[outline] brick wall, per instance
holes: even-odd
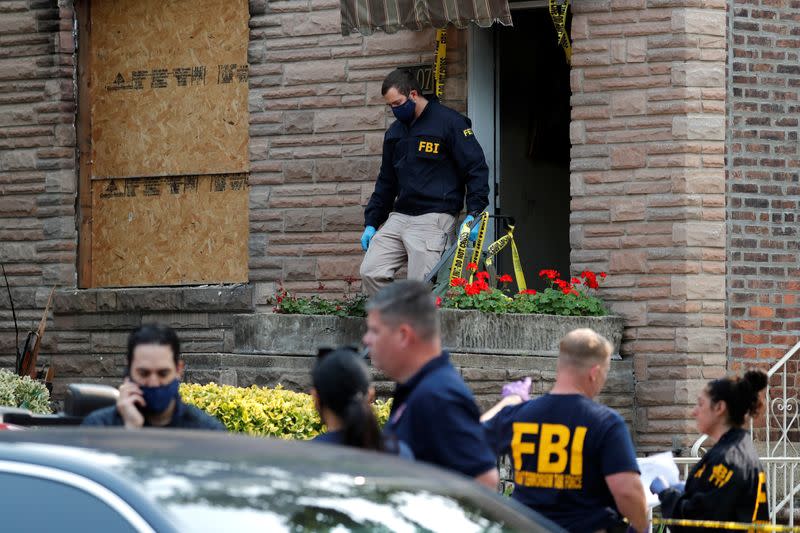
[[[732,36],[731,45],[731,67],[728,74],[729,121],[727,174],[728,246],[728,338],[732,367],[759,365],[766,368],[800,339],[800,235],[798,231],[798,209],[800,205],[800,143],[798,139],[800,111],[800,3],[796,0],[779,2],[734,0],[730,2]]]
[[[253,309],[253,303],[264,306],[280,279],[292,290],[316,291],[321,280],[332,294],[345,289],[344,277],[357,275],[361,256],[359,240],[363,225],[363,207],[374,185],[385,127],[393,120],[379,93],[383,77],[395,66],[433,62],[434,31],[341,37],[338,0],[250,1],[250,145],[251,173],[249,265],[251,286],[244,292],[232,287],[76,291],[76,220],[75,51],[73,31],[75,23],[72,0],[0,2],[0,259],[6,266],[22,334],[39,322],[51,285],[61,286],[40,354],[56,366],[56,393],[69,381],[116,377],[122,373],[125,331],[145,320],[162,319],[180,329],[189,353],[222,353],[231,345],[225,314]],[[445,102],[462,111],[466,109],[465,32],[450,30]],[[15,336],[5,284],[0,291],[0,366],[13,367]],[[243,308],[242,296],[250,298],[250,304]]]
[[[713,0],[701,3],[666,0],[587,0],[574,3],[572,88],[571,237],[573,272],[587,268],[609,272],[602,294],[614,310],[628,318],[622,353],[633,354],[636,383],[636,423],[641,451],[687,446],[697,434],[689,413],[697,392],[707,380],[725,372],[725,183],[724,178],[726,17],[724,0]]]
[[[389,35],[378,32],[369,37],[340,35],[339,0],[290,1],[274,3],[251,2],[250,85],[251,126],[250,281],[255,283],[257,304],[263,305],[274,292],[276,281],[285,280],[287,287],[298,292],[317,291],[321,281],[329,293],[342,293],[346,277],[357,277],[362,256],[359,239],[363,229],[363,208],[372,192],[379,165],[384,132],[393,119],[379,91],[385,75],[396,66],[433,62],[434,31],[404,32]],[[463,111],[466,107],[465,31],[449,30],[445,103]]]
[[[72,3],[36,0],[0,2],[0,260],[5,266],[17,309],[17,318],[24,331],[39,322],[51,285],[74,286],[77,239],[75,215],[76,179],[74,114],[75,98],[73,82],[74,52]],[[13,365],[14,341],[12,315],[5,283],[1,281],[0,300],[0,365]],[[54,344],[50,336],[44,350],[52,349]]]

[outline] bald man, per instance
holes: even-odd
[[[645,532],[648,527],[646,501],[631,437],[621,416],[611,409],[594,401],[604,386],[610,366],[612,347],[608,340],[590,329],[576,329],[567,334],[560,342],[556,381],[550,392],[536,399],[523,402],[519,396],[509,396],[482,417],[489,444],[497,454],[510,454],[513,462],[515,488],[512,496],[572,532],[621,531]]]

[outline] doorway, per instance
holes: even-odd
[[[481,35],[472,39],[473,46],[490,45],[494,51],[492,59],[470,62],[471,78],[478,80],[494,80],[494,99],[483,96],[489,83],[478,84],[479,90],[473,90],[476,84],[470,83],[470,108],[475,110],[476,128],[494,130],[491,165],[494,171],[493,206],[495,214],[513,217],[515,221],[515,236],[528,286],[539,290],[545,286],[537,276],[540,269],[556,269],[565,277],[569,275],[570,259],[569,228],[570,204],[570,144],[569,135],[570,113],[570,70],[563,51],[557,44],[557,36],[547,9],[515,9],[512,13],[514,26],[480,30]],[[504,250],[498,259],[498,272],[514,274],[510,251]],[[498,238],[505,233],[501,224],[496,224],[495,233]],[[488,120],[479,118],[488,114],[493,118],[492,128],[487,128]]]

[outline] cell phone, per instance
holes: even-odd
[[[134,403],[134,404],[138,411],[144,415],[145,413],[145,407],[137,403]],[[127,369],[124,374],[123,379],[127,378],[133,382],[131,378],[130,373]]]

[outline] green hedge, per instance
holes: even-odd
[[[310,439],[322,432],[323,427],[310,395],[283,389],[280,385],[273,389],[254,386],[244,388],[212,383],[204,385],[183,383],[180,387],[180,393],[184,402],[195,406],[219,419],[229,431],[288,439]],[[375,413],[382,425],[388,417],[391,403],[379,400],[374,403]]]
[[[34,413],[41,414],[52,414],[49,392],[43,383],[33,380],[27,376],[21,377],[10,371],[4,369],[0,371],[0,406],[17,407],[28,409]]]

